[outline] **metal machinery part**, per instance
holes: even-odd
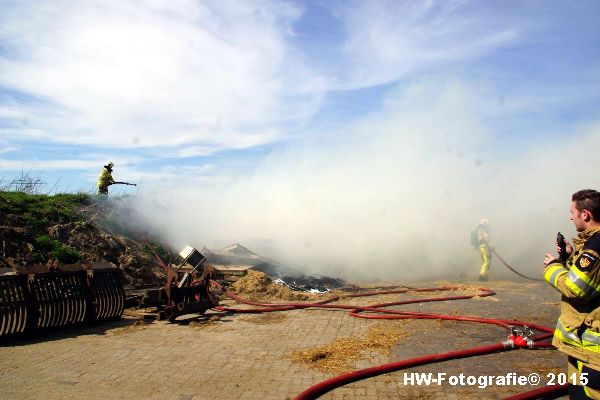
[[[186,246],[179,254],[176,260],[167,269],[167,278],[165,290],[167,301],[163,311],[161,317],[168,318],[172,323],[179,316],[186,314],[195,313],[205,314],[205,311],[218,305],[218,299],[210,293],[209,286],[209,280],[213,278],[215,274],[215,269],[211,266],[207,265],[203,265],[206,259],[202,254],[192,247]]]
[[[105,263],[99,264],[81,263],[71,265],[33,266],[21,268],[8,274],[0,275],[0,338],[13,335],[34,333],[38,330],[120,318],[124,310],[125,296],[122,279],[118,268],[112,264]]]

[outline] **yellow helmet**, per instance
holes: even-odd
[[[489,225],[489,221],[486,219],[481,219],[479,223],[481,225]]]

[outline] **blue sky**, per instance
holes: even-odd
[[[570,2],[560,1],[205,1],[146,2],[58,1],[47,3],[3,0],[0,23],[0,169],[6,178],[25,170],[38,173],[51,184],[59,179],[62,190],[93,189],[95,176],[105,160],[114,160],[117,178],[148,183],[173,178],[173,168],[199,181],[223,180],[252,169],[269,152],[309,140],[336,138],[338,144],[354,125],[385,108],[385,99],[392,93],[424,77],[434,77],[441,86],[454,79],[475,85],[491,103],[502,105],[482,116],[494,136],[490,139],[499,158],[528,147],[544,136],[568,135],[578,126],[595,121],[600,104],[600,3],[593,1]]]

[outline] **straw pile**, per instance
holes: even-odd
[[[368,328],[368,329],[363,340],[362,346],[372,351],[376,351],[382,353],[395,347],[402,339],[406,339],[409,335],[405,329],[406,321],[392,321],[394,322],[377,323]]]
[[[146,328],[146,324],[145,324],[144,320],[140,319],[138,320],[132,324],[122,328],[117,328],[107,332],[108,335],[115,336],[131,333],[142,330],[142,329]]]
[[[248,270],[246,275],[232,284],[233,288],[237,294],[251,299],[255,301],[271,300],[275,299],[293,301],[304,301],[313,299],[319,296],[308,293],[299,293],[295,292],[283,285],[274,284],[263,272]]]
[[[477,295],[482,291],[476,286],[464,284],[455,284],[447,282],[440,281],[444,283],[443,286],[451,286],[452,288],[447,290],[441,291],[408,291],[407,294],[416,297],[427,297],[425,298],[434,297],[461,296]],[[439,281],[435,283],[441,283]]]
[[[366,350],[372,352],[384,353],[395,347],[401,340],[407,338],[408,334],[405,329],[406,321],[390,321],[383,323],[377,323],[368,328],[364,336],[357,338],[339,338],[330,344],[303,351],[296,351],[291,354],[292,361],[326,372],[337,374],[352,371],[356,362],[364,357],[363,352]]]
[[[255,324],[270,324],[282,322],[288,318],[284,313],[278,312],[273,312],[269,313],[260,314],[255,316],[250,316],[241,318],[243,321]]]
[[[197,320],[190,321],[188,325],[190,328],[199,329],[210,325],[214,325],[217,322],[219,322],[221,317],[217,315],[211,315],[210,317],[205,319]]]
[[[303,351],[297,351],[293,352],[291,357],[294,362],[307,365],[312,368],[331,373],[338,374],[351,371],[355,361],[361,359],[361,349],[360,351],[361,340],[354,338],[339,338],[330,344]]]

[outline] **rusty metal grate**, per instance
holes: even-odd
[[[85,271],[78,271],[74,272],[55,272],[44,274],[35,274],[29,285],[33,302],[38,313],[36,327],[39,328],[47,328],[70,325],[83,322],[85,318],[87,308]]]
[[[29,314],[29,310],[27,298],[27,275],[6,275],[0,277],[0,336],[10,335],[25,332],[27,325],[27,321]]]
[[[125,294],[119,270],[112,269],[102,269],[70,271],[58,271],[30,274],[8,275],[0,276],[0,337],[33,332],[39,329],[53,328],[84,323],[120,318],[124,310]]]
[[[95,270],[92,277],[89,280],[89,286],[91,294],[92,303],[94,304],[94,319],[99,320],[106,320],[120,317],[124,310],[125,298],[125,293],[120,280],[120,276],[117,270]]]

